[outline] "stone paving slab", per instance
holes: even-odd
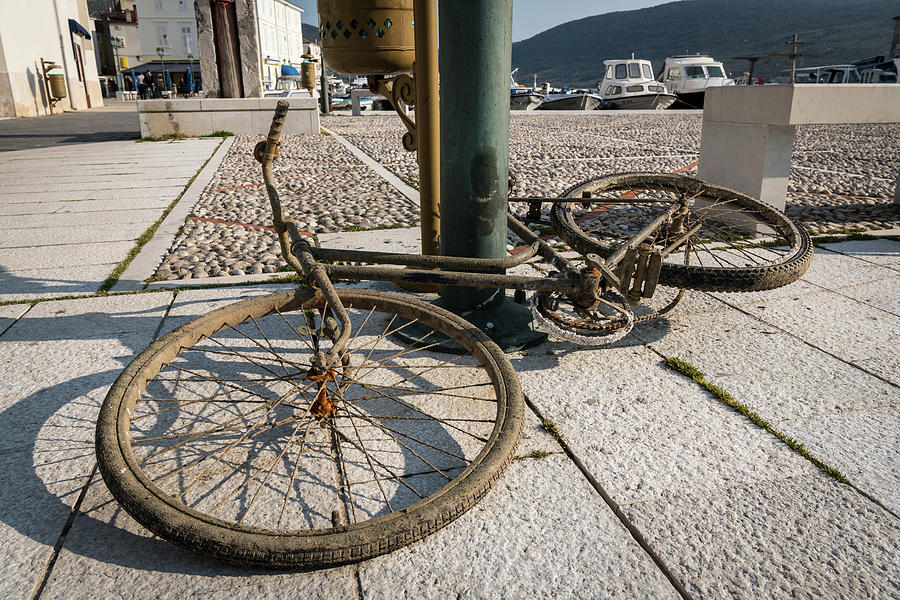
[[[882,239],[875,241],[852,241],[825,245],[826,249],[852,256],[865,261],[900,270],[900,241],[889,239]]]
[[[360,577],[363,597],[368,598],[672,598],[679,598],[678,594],[570,461],[563,456],[556,455],[541,459],[528,459],[514,462],[496,487],[469,512],[436,534],[422,542],[361,564]]]
[[[166,201],[165,206],[180,193],[188,178],[181,184],[161,187],[151,186],[139,186],[122,189],[97,188],[77,190],[70,190],[64,193],[43,191],[37,192],[18,192],[3,196],[2,201],[16,205],[58,201],[65,203],[69,209],[57,212],[74,212],[104,210],[110,207],[120,209],[125,201],[130,206],[138,208],[148,208],[140,203],[152,202],[153,207],[157,206],[161,201]]]
[[[34,193],[37,189],[46,194],[56,194],[74,197],[89,193],[96,194],[98,190],[106,190],[110,189],[121,190],[121,194],[139,194],[141,190],[150,189],[182,188],[184,184],[184,177],[189,178],[191,174],[176,176],[165,170],[163,176],[154,176],[149,185],[146,176],[128,174],[124,175],[88,176],[75,179],[67,179],[59,180],[36,177],[16,177],[13,183],[12,175],[0,178],[4,183],[4,196]]]
[[[2,156],[0,175],[0,279],[6,280],[0,295],[5,300],[69,294],[96,292],[118,263],[125,258],[137,239],[183,191],[188,182],[221,143],[221,139],[182,140],[172,144],[136,144],[132,142],[97,143],[89,152],[80,146],[7,152]],[[79,178],[65,177],[55,179],[46,175],[58,167],[73,170],[93,166]],[[97,167],[105,167],[106,173],[97,173]],[[169,170],[163,165],[177,166]]]
[[[658,352],[685,360],[706,374],[709,381],[722,387],[736,399],[781,431],[811,449],[819,459],[843,472],[853,483],[885,504],[893,504],[900,495],[900,459],[882,453],[879,460],[872,460],[870,453],[889,445],[896,436],[888,425],[871,429],[865,425],[882,413],[900,410],[900,398],[896,386],[875,377],[766,324],[735,310],[711,315],[676,316],[674,325],[649,345]],[[650,326],[636,333],[643,339],[651,337],[658,326]],[[828,432],[827,423],[836,428]]]
[[[548,420],[554,421],[575,452],[611,495],[621,503],[644,501],[683,487],[710,493],[741,481],[762,481],[801,474],[809,469],[806,462],[790,452],[785,452],[782,444],[740,416],[711,399],[699,388],[663,366],[660,357],[643,346],[611,348],[601,351],[575,350],[568,343],[550,343],[559,353],[549,357],[538,352],[514,363],[525,390]]]
[[[46,246],[23,248],[5,248],[0,255],[0,269],[13,272],[31,270],[36,268],[43,269],[82,265],[113,264],[123,259],[134,245],[132,240],[95,244],[72,244],[64,246]]]
[[[515,363],[525,390],[547,417],[552,420],[589,470],[660,553],[663,560],[695,597],[806,597],[808,582],[834,583],[837,598],[846,590],[863,589],[873,593],[859,597],[883,597],[898,588],[892,569],[898,555],[896,518],[855,490],[826,478],[809,462],[735,412],[720,404],[690,381],[660,366],[658,357],[639,347],[565,353],[561,353],[550,357],[537,352]],[[799,551],[814,546],[818,556],[834,556],[841,562],[840,577],[835,578],[833,561],[808,559]],[[847,531],[853,531],[854,547],[847,548]],[[766,508],[769,497],[779,499],[776,508]],[[577,384],[575,377],[590,378],[590,385]],[[828,518],[819,520],[818,510]]]
[[[894,384],[900,384],[900,366],[896,359],[896,348],[900,347],[900,317],[855,301],[853,311],[848,311],[847,299],[840,294],[826,290],[817,294],[791,299],[778,300],[763,306],[741,304],[741,309],[847,362],[862,368]],[[899,289],[885,289],[886,293],[899,293]],[[897,279],[888,282],[900,283]]]
[[[3,440],[0,444],[0,465],[7,485],[0,486],[0,559],[6,575],[0,580],[0,598],[29,597],[43,576],[55,544],[94,465],[93,442],[95,417],[106,390],[131,357],[149,342],[171,298],[171,294],[150,294],[138,296],[47,302],[37,304],[0,336],[0,422]],[[89,590],[81,590],[69,597],[89,597]]]
[[[62,226],[58,227],[40,227],[40,229],[5,229],[0,232],[0,250],[15,248],[33,248],[43,246],[55,246],[91,243],[99,243],[136,240],[147,229],[147,222],[97,224],[87,227]]]
[[[74,522],[41,599],[115,597],[125,592],[131,598],[154,598],[172,600],[193,597],[228,600],[297,597],[320,598],[354,598],[358,587],[353,565],[309,573],[272,573],[248,570],[221,564],[176,547],[150,534],[121,509],[111,497],[99,475],[95,475],[80,513]]]
[[[0,306],[0,336],[18,319],[29,310],[30,305],[26,304],[18,304],[12,305]]]
[[[46,214],[54,213],[65,207],[67,203],[57,200],[38,203],[25,201],[13,203],[5,203],[0,197],[0,217],[11,216],[20,216],[33,215],[42,216]]]
[[[687,488],[663,496],[653,501],[625,507],[626,512],[670,566],[694,598],[781,598],[806,599],[892,598],[900,591],[900,526],[898,520],[851,489],[817,473],[766,482],[745,482],[710,494]]]
[[[900,460],[897,455],[897,450],[900,446],[900,415],[896,399],[891,404],[881,409],[846,411],[778,422],[774,425],[785,434],[803,443],[806,448],[816,456],[825,458],[829,465],[841,471],[854,486],[877,500],[897,517],[900,513]]]
[[[153,222],[159,215],[159,209],[135,209],[128,207],[120,207],[120,209],[79,213],[51,214],[37,214],[6,216],[3,220],[6,230],[33,229],[38,227],[45,228],[79,227],[114,224],[142,223]]]
[[[27,269],[12,271],[0,270],[0,301],[35,299],[82,294],[91,294],[96,292],[100,283],[115,269],[116,263],[101,263],[74,267],[70,266],[40,269]]]

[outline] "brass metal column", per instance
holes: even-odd
[[[415,26],[415,63],[414,70],[416,91],[415,114],[417,139],[417,157],[419,169],[419,177],[421,248],[422,254],[438,256],[440,248],[440,118],[438,83],[437,0],[414,0]]]

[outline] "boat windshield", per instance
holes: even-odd
[[[690,79],[705,78],[706,76],[705,72],[702,66],[685,66],[685,73],[687,78]]]
[[[635,78],[639,79],[641,76],[640,67],[640,63],[628,63],[629,73],[629,78]]]
[[[652,71],[649,64],[641,64],[643,73],[645,79],[653,79]]]
[[[725,76],[723,69],[719,66],[715,65],[710,65],[706,67],[709,77],[724,78]]]
[[[613,66],[608,64],[605,75],[605,79],[612,79],[613,77]]]
[[[616,65],[615,66],[615,79],[627,79],[627,67],[625,63],[621,63]]]

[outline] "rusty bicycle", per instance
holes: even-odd
[[[682,297],[680,291],[662,308],[636,318],[631,307],[663,285],[704,290],[747,291],[770,289],[798,279],[813,256],[809,236],[776,210],[742,194],[682,176],[637,173],[602,177],[576,187],[562,198],[510,198],[527,206],[526,222],[547,222],[579,256],[570,259],[510,212],[507,225],[526,247],[520,252],[498,260],[321,249],[283,214],[272,169],[288,105],[279,104],[267,140],[257,147],[284,259],[309,283],[294,290],[250,298],[203,315],[165,335],[137,356],[116,380],[103,404],[97,423],[96,445],[100,471],[114,497],[137,521],[166,540],[223,561],[264,568],[321,568],[378,556],[425,537],[461,515],[484,496],[512,460],[526,418],[522,391],[510,361],[489,336],[458,315],[409,295],[333,286],[332,279],[376,280],[509,289],[524,303],[527,291],[535,319],[555,334],[578,343],[608,343],[627,333],[636,321],[666,313]],[[554,272],[545,276],[506,275],[504,271],[535,259],[546,261]],[[439,352],[454,343],[455,353]]]

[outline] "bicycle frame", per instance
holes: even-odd
[[[589,311],[596,307],[600,296],[611,285],[624,291],[629,298],[650,297],[654,291],[661,258],[688,241],[699,226],[684,233],[654,259],[637,260],[642,243],[666,224],[672,223],[681,207],[674,205],[656,217],[617,251],[604,260],[594,254],[585,255],[585,268],[575,269],[571,262],[510,213],[506,215],[508,228],[529,246],[518,253],[504,258],[490,259],[394,253],[322,248],[310,243],[307,236],[302,235],[291,218],[284,215],[275,183],[272,165],[277,155],[280,135],[289,105],[281,100],[277,106],[267,140],[258,145],[254,154],[263,167],[263,175],[273,214],[273,221],[284,259],[312,287],[321,291],[341,322],[341,334],[330,351],[329,365],[343,349],[349,335],[349,319],[332,285],[331,278],[406,283],[495,288],[558,293],[571,297],[579,307]],[[530,277],[504,274],[505,270],[525,263],[538,254],[560,271],[560,277]],[[365,266],[326,264],[319,261],[341,261],[385,264],[419,268],[396,269],[379,266]],[[510,198],[513,202],[571,202],[575,200],[546,198]]]

